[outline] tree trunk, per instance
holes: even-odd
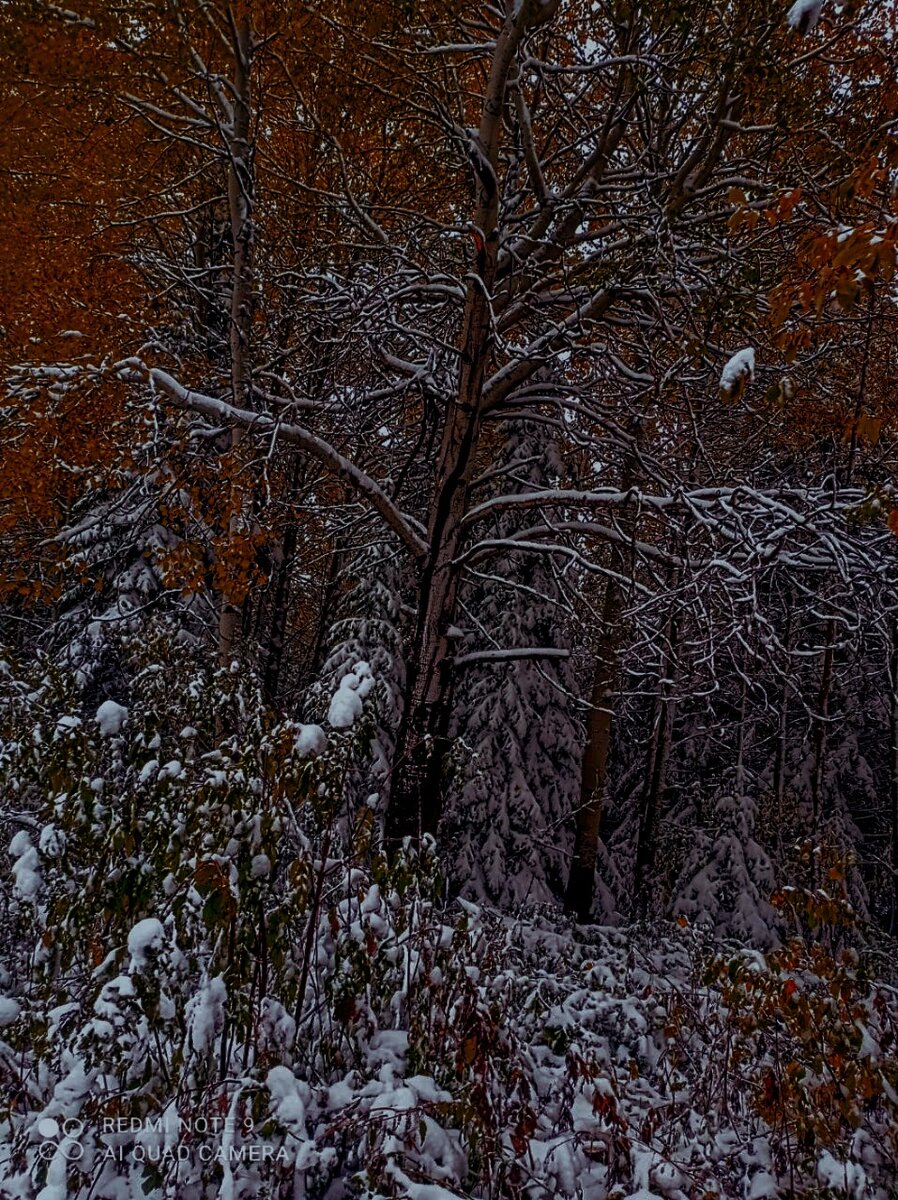
[[[777,736],[772,785],[776,806],[777,820],[781,828],[783,820],[783,809],[788,743],[788,705],[790,690],[788,675],[784,675],[782,693],[781,706],[778,718]],[[783,644],[788,651],[791,638],[792,612],[790,600],[787,604]]]
[[[399,732],[386,833],[391,842],[435,831],[441,811],[441,769],[448,743],[452,673],[449,632],[455,614],[459,580],[456,564],[482,414],[480,400],[491,335],[489,306],[484,291],[490,287],[495,268],[497,237],[491,234],[483,254],[483,287],[470,284],[463,336],[461,376],[458,395],[450,402],[439,459],[436,500],[428,533],[430,552],[420,581],[417,625],[408,674],[403,718]]]
[[[579,804],[576,813],[573,856],[564,902],[565,911],[581,922],[587,922],[592,914],[600,829],[606,784],[614,714],[613,702],[620,660],[620,631],[618,627],[624,603],[624,591],[621,581],[609,577],[603,603],[601,632],[596,654],[586,741],[582,765]],[[641,440],[641,426],[637,421],[632,428],[634,444],[625,456],[621,478],[621,490],[627,492],[634,486],[639,445]],[[611,554],[613,568],[621,575],[627,565],[622,548],[614,547]],[[623,527],[630,534],[635,527],[635,514],[628,505],[623,514]]]
[[[667,623],[666,638],[667,645],[662,651],[659,667],[659,686],[653,730],[648,753],[640,816],[635,864],[635,885],[637,910],[643,917],[648,913],[651,882],[656,860],[657,836],[666,785],[667,769],[676,704],[673,694],[678,662],[679,615],[675,607]],[[673,595],[678,580],[675,574],[671,588],[672,604],[677,604]]]
[[[826,627],[817,710],[814,722],[812,791],[812,807],[815,829],[818,825],[821,814],[823,785],[826,751],[827,732],[834,654],[835,624],[833,620],[828,620]]]
[[[898,622],[892,624],[892,642],[890,658],[890,708],[891,760],[890,785],[891,829],[890,863],[892,874],[891,898],[892,906],[890,930],[893,936],[898,935]]]
[[[516,15],[508,15],[494,50],[477,139],[472,144],[472,162],[476,180],[477,204],[474,224],[477,249],[477,272],[469,277],[459,350],[458,390],[448,403],[437,466],[435,489],[428,532],[429,551],[419,581],[417,626],[409,664],[403,718],[399,729],[386,825],[386,840],[395,845],[408,835],[415,839],[436,829],[442,810],[442,767],[448,745],[453,668],[449,632],[455,616],[459,581],[457,561],[483,415],[483,384],[493,342],[491,298],[497,270],[499,200],[497,175],[502,117],[510,69],[532,4],[524,4]]]
[[[564,900],[565,911],[576,916],[579,922],[587,922],[592,914],[601,817],[605,791],[614,712],[613,705],[619,662],[619,622],[623,604],[623,589],[615,579],[609,579],[604,598],[602,614],[602,629],[596,654],[586,741],[582,765],[580,796],[576,817],[573,859]]]
[[[288,614],[291,573],[298,545],[297,523],[291,520],[281,541],[279,558],[273,569],[273,582],[272,607],[265,647],[263,689],[267,702],[273,705],[277,702],[280,684]]]
[[[233,26],[233,86],[232,121],[225,128],[228,161],[227,188],[233,250],[229,320],[230,369],[233,403],[241,409],[252,408],[251,328],[253,319],[255,234],[254,215],[254,176],[251,141],[251,77],[254,42],[248,15],[245,10]],[[219,612],[218,653],[220,666],[229,667],[236,651],[247,598],[232,599],[226,585]],[[230,533],[236,536],[244,531],[252,515],[251,497],[244,494],[240,511],[231,518]],[[231,448],[236,448],[243,435],[243,430],[234,430]]]
[[[748,687],[746,677],[743,673],[741,691],[738,726],[737,727],[735,781],[734,785],[737,798],[745,795],[745,758]],[[746,653],[743,671],[752,669]]]

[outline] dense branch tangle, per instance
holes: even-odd
[[[367,21],[337,2],[289,14],[231,6],[172,7],[186,83],[119,34],[145,89],[128,88],[124,102],[189,158],[214,143],[226,186],[231,233],[225,338],[216,363],[155,366],[149,353],[117,354],[113,372],[171,405],[250,436],[270,458],[290,451],[317,463],[336,481],[341,502],[375,519],[407,552],[407,596],[415,624],[407,639],[403,710],[390,781],[387,835],[392,842],[438,828],[457,665],[508,661],[497,651],[459,653],[460,595],[471,571],[497,555],[546,556],[579,579],[605,578],[598,644],[602,704],[612,696],[633,595],[643,604],[681,589],[706,589],[731,613],[755,612],[760,582],[787,573],[806,580],[877,575],[868,539],[852,537],[845,520],[865,503],[866,488],[784,481],[775,462],[752,460],[752,427],[767,410],[723,406],[716,390],[722,364],[739,345],[762,343],[769,352],[764,385],[784,374],[765,296],[787,271],[798,235],[784,226],[801,174],[834,137],[861,140],[864,121],[834,86],[815,49],[799,58],[779,0],[703,3],[687,16],[668,3],[583,5],[555,0],[509,1],[498,7],[374,5]],[[509,431],[525,424],[564,449],[551,487],[504,486],[498,451]],[[848,20],[833,32],[848,62],[861,43]],[[231,55],[231,75],[208,64],[206,41]],[[842,166],[828,149],[817,176],[835,180]],[[581,863],[589,884],[575,907],[588,912],[595,859]],[[794,88],[783,96],[783,64],[794,63]],[[601,804],[597,783],[583,803]],[[499,535],[499,519],[520,523]]]

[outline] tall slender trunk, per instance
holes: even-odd
[[[428,534],[430,550],[419,586],[418,616],[409,669],[404,712],[399,734],[386,830],[390,842],[435,831],[441,811],[441,769],[448,743],[452,673],[449,632],[455,613],[459,581],[456,563],[482,416],[480,401],[491,333],[489,308],[485,292],[491,285],[495,268],[497,239],[492,233],[483,252],[483,287],[470,284],[462,343],[459,394],[450,402],[439,459],[436,496]]]
[[[457,560],[483,418],[483,384],[493,342],[491,299],[496,276],[499,236],[498,151],[509,74],[532,4],[524,4],[518,13],[509,12],[495,47],[476,142],[471,146],[478,195],[474,224],[477,247],[477,272],[469,276],[459,350],[458,390],[448,403],[438,458],[428,537],[429,552],[419,580],[417,625],[410,658],[403,717],[398,736],[385,836],[393,845],[406,836],[417,838],[436,829],[442,810],[442,768],[448,744],[453,676],[449,633],[455,614],[459,583]]]
[[[659,666],[659,681],[652,735],[650,740],[642,798],[635,861],[635,886],[637,909],[641,915],[647,915],[651,881],[656,861],[657,836],[667,779],[667,770],[676,706],[674,691],[678,669],[679,613],[673,596],[678,580],[678,573],[673,572],[671,591],[673,607],[667,624],[666,645],[662,650]]]
[[[579,803],[576,816],[573,858],[564,901],[565,911],[574,915],[581,922],[589,921],[592,913],[601,819],[607,776],[614,712],[613,707],[619,663],[620,632],[619,623],[623,605],[623,589],[615,579],[609,579],[605,594],[601,617],[602,627],[596,652],[586,739],[582,765]]]
[[[898,620],[892,623],[892,639],[889,678],[890,698],[891,772],[890,785],[891,829],[890,862],[892,874],[891,889],[891,900],[892,906],[890,928],[893,937],[898,933]]]
[[[788,706],[790,690],[788,675],[784,673],[781,703],[779,712],[772,784],[776,808],[778,826],[782,827],[788,740]],[[787,601],[786,620],[783,643],[788,652],[791,637],[792,614],[791,600]]]
[[[821,816],[823,787],[827,741],[827,735],[834,655],[835,623],[831,618],[826,624],[817,709],[814,719],[813,758],[813,769],[811,783],[811,793],[813,817],[816,827]]]
[[[735,789],[737,797],[745,795],[745,757],[746,735],[746,722],[748,707],[748,687],[746,675],[743,674],[741,689],[739,716],[737,728],[735,778]],[[746,661],[744,669],[750,669],[750,664]]]
[[[252,383],[251,330],[254,311],[255,239],[255,181],[251,140],[252,106],[251,76],[254,50],[253,37],[248,15],[244,11],[234,29],[233,119],[228,138],[228,200],[233,246],[233,264],[230,306],[230,348],[232,392],[235,405],[244,405],[250,395]]]
[[[315,632],[307,658],[307,669],[312,675],[317,676],[324,664],[327,652],[327,640],[333,620],[334,614],[339,605],[340,585],[343,558],[342,545],[338,542],[331,545],[317,619],[315,625]]]
[[[251,407],[252,378],[251,341],[255,289],[254,284],[255,262],[254,179],[251,142],[252,108],[251,78],[254,41],[248,14],[245,10],[233,22],[232,50],[234,67],[232,80],[231,119],[225,130],[228,161],[227,188],[232,240],[232,261],[229,330],[231,388],[234,405],[243,409]],[[220,665],[229,666],[234,656],[243,620],[246,598],[232,599],[226,588],[219,610],[218,651]],[[251,496],[245,495],[241,502],[241,510],[230,518],[230,531],[235,537],[244,530],[252,514]],[[238,446],[244,431],[234,430],[232,447]]]
[[[603,602],[600,633],[595,657],[586,740],[582,763],[579,802],[576,812],[572,863],[564,900],[565,911],[575,916],[581,922],[587,922],[592,914],[600,830],[607,779],[614,715],[614,702],[621,650],[620,622],[626,594],[620,580],[609,577]],[[634,484],[640,427],[636,425],[634,432],[636,447],[626,455],[621,478],[621,491],[628,491]],[[611,565],[621,575],[627,564],[623,549],[613,548]],[[627,506],[623,521],[628,532],[632,532],[636,519]]]
[[[298,529],[295,521],[290,521],[281,540],[279,557],[273,568],[272,607],[264,650],[263,690],[267,700],[271,705],[277,702],[281,678],[287,623],[291,575],[298,545]]]

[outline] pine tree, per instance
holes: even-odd
[[[465,656],[496,648],[566,650],[568,615],[550,553],[515,553],[509,548],[490,561],[489,571],[466,589],[462,604],[471,624],[459,642],[459,679],[455,696],[455,764],[457,772],[443,838],[451,856],[450,870],[456,884],[467,893],[499,903],[542,902],[559,897],[567,872],[581,733],[576,713],[573,670],[564,658],[525,657],[504,662],[463,662]],[[557,449],[536,426],[525,424],[509,433],[499,459],[498,485],[504,494],[545,487],[558,472]],[[514,519],[505,517],[497,521],[496,537],[506,537],[515,529]]]
[[[367,663],[374,679],[373,704],[376,726],[368,761],[347,774],[347,788],[353,801],[362,804],[374,793],[385,803],[389,787],[389,774],[400,716],[404,665],[401,629],[400,574],[395,547],[385,542],[375,542],[359,551],[343,553],[346,563],[338,573],[337,582],[343,584],[344,591],[337,602],[334,618],[327,626],[324,640],[325,658],[305,699],[306,710],[317,720],[326,720],[331,698],[339,688],[341,681],[361,663]]]

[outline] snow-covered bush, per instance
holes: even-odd
[[[674,915],[684,915],[694,922],[707,922],[720,937],[731,937],[753,946],[768,948],[778,943],[776,914],[768,899],[776,887],[774,869],[767,852],[760,842],[756,828],[757,807],[753,798],[746,795],[722,794],[715,799],[707,824],[695,823],[689,833],[689,849],[681,875],[673,908]]]
[[[17,1200],[197,1200],[204,1197],[528,1198],[585,1197],[589,1200],[862,1196],[884,1200],[895,1194],[897,1082],[895,992],[868,981],[856,955],[841,959],[799,940],[767,957],[721,946],[691,926],[637,936],[619,929],[573,929],[547,915],[524,923],[447,896],[432,842],[388,859],[380,849],[376,811],[347,784],[370,753],[377,692],[359,663],[341,683],[362,705],[348,728],[301,724],[265,711],[253,679],[199,668],[163,625],[119,646],[129,672],[129,698],[86,709],[75,679],[47,662],[8,666],[0,675],[0,775],[10,855],[2,893],[0,995],[0,1196]]]
[[[468,897],[506,905],[546,902],[563,894],[570,857],[570,813],[574,810],[582,732],[571,698],[576,688],[561,616],[566,602],[557,577],[557,566],[547,555],[516,553],[511,537],[527,525],[507,517],[496,521],[491,536],[506,543],[487,574],[468,585],[464,594],[466,611],[479,614],[468,630],[458,630],[460,655],[471,657],[461,669],[455,691],[453,725],[455,748],[443,834],[452,883]],[[549,486],[561,473],[558,448],[532,427],[520,426],[507,434],[493,489],[511,493]],[[498,647],[521,651],[523,657],[493,662],[488,655]],[[543,647],[563,657],[529,657],[526,649]]]

